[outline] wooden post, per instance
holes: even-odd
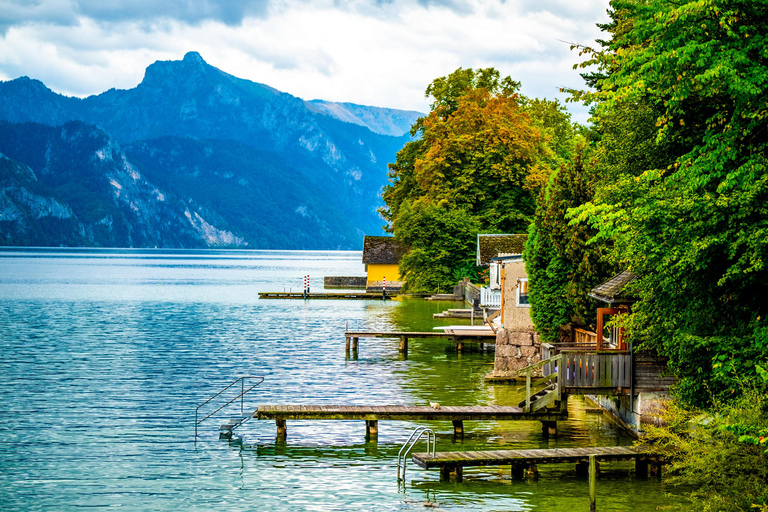
[[[597,473],[596,460],[596,456],[593,454],[589,456],[589,484],[590,506],[590,512],[596,512],[596,479]]]
[[[652,477],[660,477],[661,475],[661,464],[659,460],[658,459],[654,459],[649,463],[650,475]]]
[[[357,352],[358,350],[358,344],[359,338],[357,337],[353,337],[352,340],[352,350],[353,352]]]
[[[553,437],[557,435],[557,421],[542,421],[542,433],[544,437]]]
[[[464,435],[463,421],[461,420],[452,420],[453,425],[454,429],[454,436],[458,438],[463,439]]]
[[[408,349],[408,338],[405,336],[401,336],[400,338],[399,351],[403,353],[407,353]]]
[[[511,465],[511,475],[512,479],[523,479],[525,475],[525,469],[524,464],[518,463]]]
[[[526,397],[525,401],[524,412],[530,412],[531,400],[531,370],[529,369],[526,373]],[[542,422],[543,424],[546,422]]]
[[[348,335],[346,338],[345,351],[348,355],[350,351],[350,345],[351,339]]]
[[[463,352],[464,345],[462,341],[458,340],[460,341],[457,341],[457,351],[459,352]]]
[[[275,422],[276,422],[277,430],[277,436],[280,437],[286,437],[287,433],[286,419],[276,419]]]
[[[366,426],[366,437],[369,438],[373,437],[377,437],[378,431],[377,420],[365,420]]]
[[[457,482],[462,482],[463,478],[463,467],[458,465],[453,466],[449,465],[440,467],[440,480],[444,482],[450,481],[452,475],[454,475]]]
[[[649,465],[647,460],[642,458],[638,456],[635,460],[635,474],[636,478],[643,478],[643,479],[648,477],[648,469]]]

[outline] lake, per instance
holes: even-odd
[[[358,357],[345,357],[343,330],[431,330],[434,325],[467,322],[432,318],[432,314],[461,304],[410,299],[385,301],[258,300],[258,291],[302,291],[303,276],[309,275],[312,291],[322,291],[323,275],[365,275],[359,252],[326,252],[52,249],[0,248],[0,507],[4,510],[65,510],[86,509],[157,510],[416,511],[425,509],[475,511],[568,511],[589,509],[588,483],[568,466],[541,466],[538,481],[511,481],[508,468],[467,468],[462,483],[439,481],[438,471],[424,471],[410,463],[404,487],[396,479],[397,452],[418,423],[379,421],[378,442],[366,442],[364,421],[289,421],[287,441],[278,441],[274,422],[251,420],[240,427],[232,440],[219,440],[218,427],[226,415],[202,423],[195,441],[194,416],[196,406],[241,375],[263,376],[265,381],[246,396],[246,410],[259,404],[428,405],[513,405],[520,397],[519,385],[486,385],[482,378],[492,368],[493,352],[458,352],[446,339],[411,340],[407,358],[398,353],[398,339],[361,339]],[[583,398],[569,399],[569,420],[560,423],[557,438],[543,438],[539,422],[465,422],[466,438],[454,441],[451,422],[424,422],[437,433],[437,451],[632,444],[604,415],[588,413]],[[675,504],[664,481],[634,479],[632,463],[606,464],[598,483],[598,510],[649,511]]]

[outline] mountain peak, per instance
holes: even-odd
[[[185,54],[183,60],[157,61],[146,68],[144,78],[140,85],[155,88],[165,88],[169,87],[174,88],[180,86],[183,81],[191,79],[195,82],[213,73],[217,74],[221,73],[218,69],[206,63],[199,53],[194,51],[191,51]]]
[[[205,65],[207,64],[198,52],[194,51],[189,51],[191,52],[186,53],[183,58],[183,62],[192,64]]]

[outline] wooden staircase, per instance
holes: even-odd
[[[558,400],[558,383],[550,383],[544,388],[530,396],[529,406],[526,412],[535,412]],[[526,404],[529,400],[523,400],[519,402],[518,406],[526,410]]]

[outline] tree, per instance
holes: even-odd
[[[456,215],[466,216],[465,225],[473,226],[474,232],[454,233],[463,240],[452,247],[463,247],[462,252],[453,256],[451,265],[465,264],[472,257],[475,235],[480,230],[487,232],[525,232],[535,209],[529,176],[548,176],[550,163],[556,154],[546,146],[547,137],[540,127],[551,126],[552,136],[562,137],[570,127],[570,121],[560,106],[534,101],[526,102],[532,110],[547,113],[538,124],[526,110],[518,93],[519,84],[508,77],[500,78],[499,72],[492,68],[476,70],[460,68],[448,76],[436,79],[425,91],[433,99],[430,113],[416,121],[410,133],[420,138],[410,142],[398,153],[396,162],[390,165],[390,185],[382,192],[386,206],[381,212],[397,238],[410,245],[413,254],[402,261],[406,284],[410,289],[438,284],[435,276],[443,276],[440,285],[448,285],[456,267],[449,269],[445,262],[430,264],[423,250],[432,244],[432,239],[416,236],[432,230],[427,224],[436,218],[456,220]],[[408,266],[417,260],[419,265]],[[558,147],[560,154],[566,150]]]
[[[584,165],[589,151],[583,138],[572,162],[562,165],[552,176],[546,187],[540,191],[534,221],[531,225],[524,255],[530,285],[529,289],[532,319],[543,340],[550,342],[558,341],[561,326],[572,321],[583,324],[595,321],[596,302],[588,297],[589,291],[609,275],[611,270],[606,257],[609,247],[604,243],[588,245],[588,241],[595,235],[595,230],[584,225],[569,225],[567,211],[593,200],[595,183],[592,175]]]
[[[641,275],[637,288],[640,298],[626,326],[636,341],[671,357],[671,365],[681,378],[680,397],[705,406],[711,389],[715,397],[737,391],[732,372],[716,371],[715,362],[744,375],[755,374],[755,361],[768,360],[768,269],[768,177],[766,157],[768,138],[768,56],[767,52],[768,14],[765,4],[744,0],[686,0],[674,3],[658,0],[615,0],[611,2],[616,22],[607,27],[613,37],[605,51],[585,50],[602,71],[595,76],[596,91],[581,96],[595,103],[594,118],[599,129],[613,128],[631,138],[641,130],[648,157],[634,163],[627,159],[620,137],[601,141],[597,150],[604,163],[604,183],[597,188],[594,201],[576,210],[575,222],[586,223],[598,230],[598,238],[613,244],[612,261]],[[616,112],[632,112],[624,127]]]

